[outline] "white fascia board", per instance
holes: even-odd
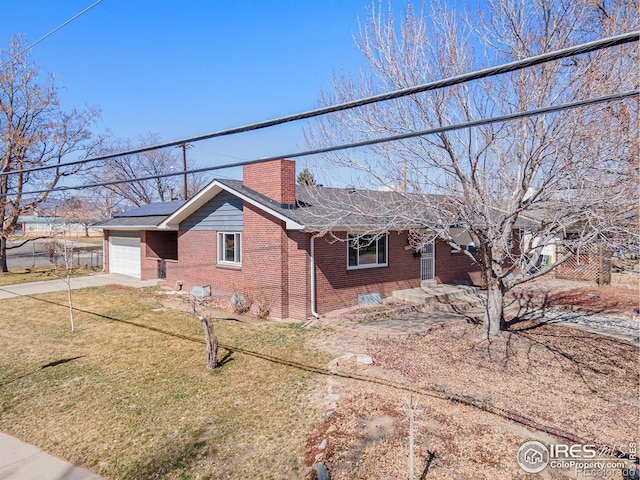
[[[304,225],[297,222],[268,207],[261,203],[256,201],[236,190],[214,180],[194,197],[161,223],[157,228],[160,229],[178,230],[179,224],[181,222],[200,208],[207,202],[224,190],[279,219],[284,221],[286,230],[304,230]]]
[[[158,225],[158,230],[178,230],[180,222],[184,220],[204,205],[208,201],[222,191],[221,185],[215,180],[214,180],[191,199],[189,200],[176,211]]]
[[[159,228],[156,226],[140,226],[133,225],[129,226],[97,226],[92,228],[102,229],[103,231],[106,230],[130,231],[152,230],[156,230]]]

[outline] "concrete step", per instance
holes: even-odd
[[[467,294],[448,301],[442,301],[434,302],[429,305],[433,311],[444,312],[467,312],[476,309],[483,309],[485,304],[485,298],[480,295],[469,295]]]
[[[393,292],[393,297],[408,302],[418,304],[425,304],[453,302],[457,299],[465,297],[472,297],[477,296],[478,288],[469,286],[439,285],[434,286],[410,289],[398,290]]]

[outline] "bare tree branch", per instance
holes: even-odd
[[[504,294],[515,285],[543,275],[597,242],[611,248],[623,244],[638,245],[638,209],[637,205],[638,99],[629,99],[473,128],[446,132],[366,147],[357,152],[335,152],[326,155],[333,169],[344,166],[355,173],[351,183],[360,186],[352,204],[331,196],[328,189],[312,189],[328,215],[314,220],[322,234],[335,230],[346,217],[362,219],[361,235],[387,230],[413,232],[412,246],[417,249],[435,236],[466,253],[481,269],[488,296],[485,324],[486,334],[499,334],[504,327]],[[401,20],[395,20],[392,10],[372,5],[369,16],[361,25],[355,42],[370,67],[354,78],[342,72],[334,73],[331,89],[320,91],[321,104],[334,104],[386,90],[402,88],[471,71],[484,66],[521,59],[609,35],[638,30],[638,19],[628,2],[617,0],[607,4],[606,11],[587,0],[491,0],[476,13],[462,12],[439,3],[431,3],[418,12],[409,3]],[[328,115],[305,130],[306,138],[313,148],[423,130],[572,102],[586,97],[637,88],[637,44],[630,44],[536,66],[504,75]],[[475,252],[469,252],[460,238],[471,239]],[[542,259],[554,257],[556,262],[541,269]],[[394,193],[386,197],[370,191],[381,188]]]

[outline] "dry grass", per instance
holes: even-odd
[[[200,323],[190,315],[163,307],[156,298],[140,291],[122,288],[94,289],[75,292],[76,332],[70,333],[62,294],[41,295],[40,300],[22,298],[2,301],[3,315],[0,337],[0,430],[112,479],[182,478],[199,479],[253,478],[302,479],[304,446],[310,425],[317,420],[308,397],[319,377],[290,364],[323,364],[327,359],[303,348],[304,333],[299,326],[269,323],[256,325],[224,320],[214,321],[216,332],[223,345],[242,349],[242,353],[221,348],[222,366],[212,372],[205,370],[205,350]]]
[[[39,281],[53,280],[64,277],[65,275],[63,266],[58,266],[57,272],[53,267],[48,266],[46,267],[22,268],[12,268],[8,270],[10,272],[0,273],[0,286],[11,285],[22,283],[27,283]],[[74,269],[72,276],[76,277],[90,275],[95,273],[95,271],[83,269],[78,270]]]
[[[612,273],[612,286],[625,286],[631,288],[640,288],[640,275],[636,273],[632,272],[620,272],[618,273]]]
[[[340,378],[341,385],[332,387],[342,395],[336,413],[326,422],[318,425],[308,444],[307,462],[311,463],[319,453],[318,444],[327,438],[324,457],[334,479],[407,478],[408,426],[405,405],[411,390],[419,408],[416,445],[416,478],[420,477],[430,452],[436,453],[426,479],[524,479],[532,477],[520,470],[515,460],[517,449],[523,442],[534,439],[550,443],[590,443],[627,449],[629,442],[636,442],[640,424],[638,347],[625,342],[563,327],[522,324],[516,326],[520,331],[488,342],[481,340],[480,327],[462,322],[444,325],[427,336],[402,340],[369,340],[363,349],[375,359],[376,366],[355,374],[387,379],[377,384]],[[575,478],[572,471],[546,470],[544,478]],[[405,389],[390,386],[404,385]]]

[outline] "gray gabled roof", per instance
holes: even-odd
[[[394,210],[401,208],[405,217],[410,217],[406,209],[406,201],[401,193],[391,191],[359,190],[348,188],[336,188],[296,185],[297,205],[283,205],[243,185],[242,181],[232,180],[217,180],[231,191],[249,198],[254,202],[287,218],[296,223],[304,226],[306,231],[321,231],[326,229],[347,230],[385,229],[389,224],[389,216],[394,214]],[[417,213],[413,216],[416,220],[414,227],[422,226],[428,220],[423,213],[421,219]],[[444,197],[433,195],[434,199],[440,200]]]
[[[169,215],[173,213],[185,203],[185,200],[175,200],[167,202],[158,202],[145,205],[114,215],[114,218],[127,217],[140,217],[163,216]]]
[[[113,218],[98,223],[92,226],[104,229],[129,229],[133,230],[142,229],[154,229],[168,216],[184,205],[185,200],[176,200],[168,202],[158,202],[149,204],[116,214]]]
[[[113,218],[96,225],[104,229],[162,229],[167,228],[176,229],[179,222],[192,210],[196,209],[209,195],[214,196],[223,189],[248,201],[287,222],[288,228],[299,229],[312,232],[334,230],[362,231],[367,230],[383,230],[392,224],[398,229],[423,228],[438,222],[437,218],[429,218],[419,202],[408,202],[405,193],[390,191],[359,190],[347,188],[334,188],[310,186],[296,186],[297,203],[293,205],[284,205],[244,185],[242,181],[215,179],[195,197],[187,202],[183,200],[151,204],[118,214]],[[515,226],[520,228],[537,224],[534,220],[519,216]],[[436,204],[448,204],[446,197],[439,195],[427,195]],[[492,208],[498,216],[500,211]]]
[[[401,226],[401,228],[424,228],[440,221],[429,216],[422,202],[428,201],[441,206],[450,205],[450,199],[443,195],[432,194],[422,195],[419,202],[407,198],[413,196],[403,192],[346,188],[336,188],[296,185],[297,206],[283,205],[243,185],[242,181],[230,180],[218,180],[219,183],[290,219],[304,226],[306,231],[321,231],[329,227],[338,230],[349,230],[386,229],[390,225]],[[517,218],[514,227],[519,228],[533,227],[538,224],[537,220],[521,215]],[[499,208],[489,208],[496,218],[504,214]]]

